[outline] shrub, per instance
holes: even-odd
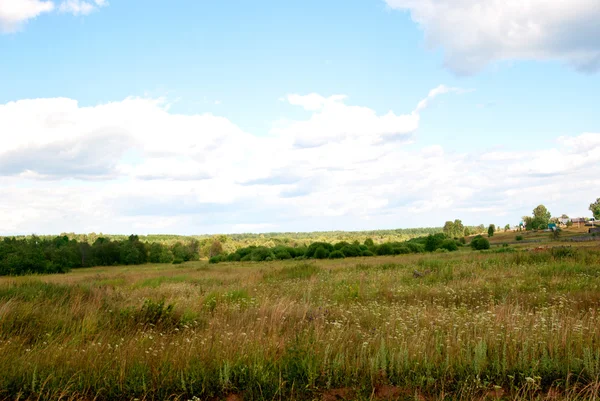
[[[475,250],[483,250],[491,248],[490,247],[490,241],[480,235],[478,235],[472,239],[471,244],[470,242],[471,247]]]
[[[426,239],[425,244],[425,251],[432,252],[439,248],[444,240],[446,239],[446,235],[442,233],[432,235],[431,233]]]
[[[290,253],[286,250],[280,250],[274,254],[275,258],[275,259],[282,260],[291,259],[292,257]]]
[[[375,256],[375,254],[369,250],[364,250],[366,251],[362,251],[361,256],[368,257]]]
[[[361,250],[359,246],[355,245],[349,245],[342,248],[341,251],[344,255],[346,257],[355,257],[360,256],[362,251]]]
[[[446,239],[441,243],[440,248],[449,251],[457,251],[458,249],[458,247],[456,243],[453,239]]]
[[[241,256],[239,253],[235,252],[236,253],[229,254],[226,258],[227,261],[232,262],[240,261],[241,260]]]
[[[555,248],[551,248],[551,253],[554,258],[560,259],[565,258],[569,258],[577,256],[577,250],[576,248],[568,247],[553,247]]]
[[[516,241],[521,241],[523,240],[523,236],[522,235],[518,235],[515,237]]]
[[[345,258],[344,252],[343,254],[340,250],[335,250],[329,254],[329,258],[332,259],[338,259]]]
[[[317,258],[315,254],[318,248],[322,248],[327,251],[327,257],[329,253],[333,251],[334,249],[333,245],[330,244],[325,242],[315,242],[310,245],[307,249],[304,256],[308,258]]]
[[[208,262],[210,264],[216,264],[222,261],[222,260],[221,256],[214,256],[210,258]]]
[[[181,264],[183,263],[183,259],[181,258],[177,258],[173,259],[173,260],[172,264]]]
[[[422,253],[426,250],[425,249],[424,245],[412,242],[408,242],[406,245],[410,250],[413,253]]]
[[[272,260],[274,255],[270,249],[266,247],[256,247],[252,252],[250,255],[250,260],[258,262],[267,260],[267,258],[271,258],[268,260]]]
[[[409,254],[411,253],[411,249],[407,246],[406,245],[402,245],[395,248],[394,249],[394,254]]]
[[[394,254],[394,250],[391,244],[389,243],[384,243],[377,247],[377,254],[380,255],[392,255]]]
[[[314,257],[317,259],[324,259],[328,257],[330,253],[330,251],[326,249],[322,246],[320,246],[315,250],[314,255]]]
[[[334,250],[340,250],[345,247],[350,246],[350,244],[349,243],[345,241],[341,241],[341,242],[335,244],[334,246]]]

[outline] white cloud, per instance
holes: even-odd
[[[446,66],[455,72],[461,74],[470,74],[480,70],[490,63],[505,60],[563,60],[582,71],[597,71],[600,67],[600,2],[596,0],[490,0],[486,1],[474,0],[384,0],[391,8],[410,12],[412,19],[423,29],[427,43],[430,47],[440,47],[444,50]]]
[[[439,225],[449,218],[461,218],[466,222],[501,223],[487,219],[520,217],[542,201],[555,213],[585,210],[583,199],[594,198],[594,188],[600,187],[600,133],[558,138],[554,146],[526,152],[456,153],[437,145],[421,147],[413,135],[427,101],[419,103],[412,112],[379,114],[367,107],[347,105],[343,99],[313,95],[307,96],[288,96],[292,104],[312,109],[305,119],[278,122],[267,137],[249,134],[227,119],[210,114],[180,115],[173,113],[164,99],[131,98],[87,108],[70,99],[41,99],[23,100],[0,105],[0,122],[3,145],[0,149],[1,233],[110,232],[163,232],[186,233],[252,231],[346,229]],[[440,86],[429,93],[428,100],[450,89]],[[402,141],[388,139],[389,132],[401,133]],[[310,142],[313,146],[298,147],[301,141]]]
[[[31,19],[35,18],[41,14],[50,12],[54,9],[54,5],[52,1],[32,0],[0,0],[0,33],[10,33],[19,30],[24,23]]]
[[[39,16],[45,13],[49,13],[57,10],[62,13],[69,13],[76,16],[83,15],[87,15],[98,9],[109,5],[107,0],[63,0],[57,8],[54,1],[46,0],[0,0],[0,33],[12,33],[20,30],[26,22]]]
[[[76,16],[83,15],[88,15],[96,10],[100,7],[108,6],[108,2],[105,0],[96,0],[92,1],[76,0],[65,0],[61,3],[59,8],[60,12],[68,13],[72,14]]]

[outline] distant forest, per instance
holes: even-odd
[[[227,261],[260,261],[281,259],[336,258],[359,256],[385,255],[431,251],[438,249],[454,250],[465,242],[442,233],[442,228],[416,228],[408,229],[350,232],[275,233],[267,234],[239,234],[208,236],[186,236],[166,235],[130,236],[93,234],[62,234],[58,236],[29,236],[0,238],[0,275],[65,273],[72,269],[97,266],[136,265],[147,263],[179,263],[206,258],[212,263]],[[471,232],[479,232],[481,227],[472,227]]]

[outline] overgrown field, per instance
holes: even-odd
[[[600,250],[597,245],[587,247],[499,253],[469,251],[335,260],[220,263],[192,262],[182,264],[80,269],[65,275],[0,278],[0,399],[177,400],[208,399],[252,400],[429,399],[599,399],[600,384]]]

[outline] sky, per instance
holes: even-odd
[[[0,0],[0,235],[79,233],[163,233],[182,234],[389,229],[443,225],[446,220],[461,219],[464,224],[516,224],[541,203],[555,216],[591,217],[588,205],[600,197],[600,23],[600,0],[229,0]]]

